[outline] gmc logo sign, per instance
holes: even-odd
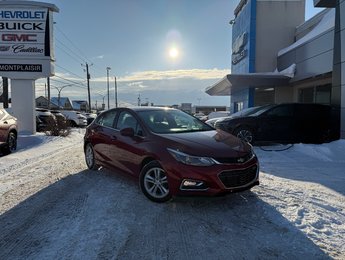
[[[2,34],[1,36],[1,40],[5,42],[37,42],[37,35],[35,34]]]

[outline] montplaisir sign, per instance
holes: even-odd
[[[47,77],[53,75],[53,67],[52,63],[54,60],[53,39],[53,12],[59,10],[53,5],[45,3],[27,1],[2,1],[0,4],[0,76],[5,76],[11,78],[33,78]]]

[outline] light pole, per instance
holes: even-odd
[[[115,105],[116,109],[118,106],[117,91],[117,81],[116,76],[114,76],[115,90]]]
[[[103,95],[99,93],[97,93],[98,95],[102,97],[102,110],[106,109],[105,108],[105,104],[104,102],[106,95],[107,97],[107,94]]]
[[[53,87],[58,90],[58,107],[60,107],[60,96],[62,89],[64,89],[66,87],[74,85],[75,84],[70,84],[66,85],[63,86],[59,87],[58,87],[51,85],[49,86]]]
[[[107,88],[108,102],[108,110],[110,107],[109,92],[109,70],[111,70],[111,68],[110,67],[106,67],[107,73]]]

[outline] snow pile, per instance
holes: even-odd
[[[340,258],[345,257],[345,243],[344,243],[345,231],[345,140],[341,140],[330,143],[320,145],[304,144],[296,144],[287,150],[281,151],[264,151],[259,148],[255,148],[260,161],[262,175],[259,193],[262,199],[273,206],[287,219],[303,232],[309,238],[321,248],[326,251],[337,250],[335,256]],[[267,150],[267,146],[263,149]]]

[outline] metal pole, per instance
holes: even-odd
[[[114,77],[115,81],[115,106],[117,109],[118,105],[117,92],[117,81],[116,76]]]
[[[48,102],[48,109],[52,108],[51,107],[51,102],[50,87],[50,79],[51,78],[47,77],[47,88],[48,92],[47,90],[48,94],[48,98],[47,96]]]
[[[1,78],[3,79],[3,106],[4,108],[8,108],[9,106],[8,91],[8,78],[6,77]]]
[[[106,68],[107,72],[107,89],[108,103],[108,110],[110,107],[110,103],[109,96],[110,98],[109,93],[109,70],[112,68],[108,67]]]
[[[88,101],[89,105],[88,112],[91,112],[91,101],[90,90],[90,86],[89,82],[90,78],[89,69],[88,63],[86,63],[86,69],[87,77],[87,81],[88,97]]]

